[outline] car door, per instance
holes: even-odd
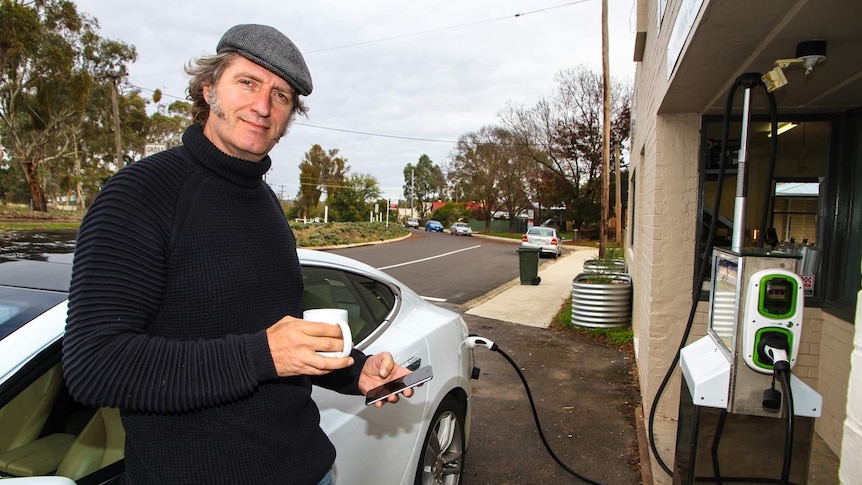
[[[427,394],[432,386],[425,386],[417,389],[413,398],[403,400],[396,405],[387,405],[382,408],[366,407],[363,397],[343,395],[317,387],[312,391],[321,413],[321,426],[336,446],[338,453],[334,469],[338,485],[388,484],[411,483],[418,455],[416,451],[423,432],[422,426],[427,404]],[[383,351],[391,352],[397,363],[405,364],[429,362],[429,350],[425,335],[399,327],[398,320],[402,302],[399,289],[389,282],[342,268],[304,264],[303,269],[305,287],[304,308],[341,308],[347,310],[355,347],[369,355]]]

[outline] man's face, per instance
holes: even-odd
[[[293,107],[293,89],[286,81],[268,70],[241,56],[237,56],[225,70],[215,86],[204,86],[203,94],[210,107],[210,114],[204,126],[204,133],[217,147],[228,155],[247,160],[257,162],[263,159],[285,133],[289,123]]]

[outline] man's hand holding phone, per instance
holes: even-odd
[[[390,353],[383,352],[372,356],[366,361],[359,379],[359,388],[366,397],[366,404],[380,407],[387,403],[397,403],[400,395],[408,398],[413,395],[413,387],[422,383],[416,382],[408,386],[400,387],[394,393],[388,392],[381,394],[380,388],[388,384],[392,388],[391,382],[402,378],[412,373],[407,369],[395,363]],[[374,400],[369,399],[373,392],[378,397]]]
[[[433,375],[431,366],[426,366],[421,368],[386,383],[369,391],[366,395],[366,405],[376,405],[388,400],[393,396],[397,399],[397,395],[400,393],[408,397],[413,394],[413,388],[419,386],[432,379]]]

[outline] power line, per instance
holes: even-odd
[[[538,9],[522,13],[517,13],[500,17],[471,22],[450,26],[431,29],[377,39],[313,50],[307,51],[307,54],[311,54],[336,50],[374,43],[383,42],[421,35],[466,27],[505,20],[512,18],[517,18],[532,14],[565,7],[586,2],[590,0],[579,0],[565,4]]]
[[[295,125],[305,126],[325,130],[370,136],[418,141],[453,144],[458,142],[451,140],[431,139],[427,138],[413,137],[395,135],[391,135],[367,132],[337,128],[327,127],[305,123],[294,122]]]
[[[306,51],[306,55],[316,53],[393,40],[471,26],[500,21],[548,11],[566,7],[586,2],[591,0],[577,0],[567,3],[499,17],[421,31],[383,38],[359,42],[315,50]],[[368,136],[426,142],[454,144],[458,141],[383,134],[314,125],[306,123],[294,122],[294,124],[323,130],[355,134]],[[184,97],[175,96],[160,90],[162,96],[183,101],[189,101]],[[127,81],[128,85],[144,91],[154,92],[156,91]]]

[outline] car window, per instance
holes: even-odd
[[[5,287],[0,287],[0,341],[32,319],[63,301],[66,297],[64,293],[58,292],[33,290]]]
[[[354,345],[360,343],[389,318],[396,307],[397,297],[391,288],[386,284],[363,275],[331,268],[303,266],[304,290],[303,304],[305,310],[319,308],[338,308],[347,310]]]
[[[17,372],[13,380],[4,384],[0,398],[0,477],[63,476],[82,483],[100,483],[123,472],[124,433],[117,409],[103,411],[82,405],[72,399],[64,383],[60,360],[61,342],[58,341],[41,352]],[[110,412],[116,417],[108,423],[100,417],[99,413]],[[115,436],[119,439],[108,439]]]

